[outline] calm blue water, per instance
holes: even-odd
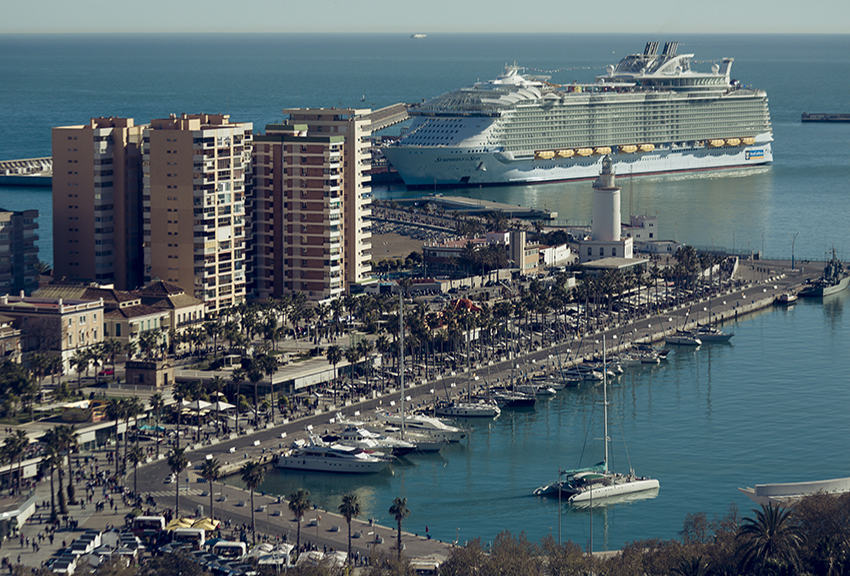
[[[87,122],[91,116],[124,115],[143,123],[170,113],[225,112],[237,121],[253,121],[257,131],[281,119],[280,108],[299,106],[384,106],[400,101],[414,102],[498,73],[508,61],[551,73],[554,82],[588,81],[626,53],[642,50],[647,38],[636,35],[434,35],[416,43],[402,34],[367,36],[328,35],[122,36],[0,36],[0,159],[50,155],[50,127]],[[628,467],[619,439],[625,435],[633,467],[660,479],[662,488],[655,499],[613,506],[595,512],[595,546],[614,548],[639,537],[675,538],[686,513],[703,511],[721,516],[732,502],[747,510],[751,505],[735,488],[759,482],[806,480],[850,475],[845,438],[850,409],[846,386],[849,368],[840,361],[848,344],[843,315],[847,294],[823,302],[805,302],[788,311],[768,311],[736,324],[733,345],[708,347],[672,356],[669,365],[628,374],[611,385],[615,414],[623,429],[612,428],[616,463]],[[850,126],[802,124],[800,112],[845,112],[850,66],[850,36],[694,36],[669,37],[702,62],[734,56],[733,78],[768,91],[774,127],[775,163],[771,168],[730,174],[636,179],[623,185],[623,206],[642,213],[660,213],[660,236],[696,244],[765,252],[767,256],[790,258],[792,233],[797,233],[796,258],[821,258],[833,245],[844,259],[850,258],[848,239]],[[507,413],[463,443],[435,457],[416,458],[390,475],[362,478],[301,477],[270,473],[265,490],[285,492],[304,486],[323,507],[336,508],[340,493],[356,488],[366,503],[364,515],[390,523],[386,510],[394,496],[407,496],[412,513],[408,528],[444,539],[493,538],[499,530],[526,531],[532,540],[557,531],[557,502],[527,496],[533,488],[554,478],[559,467],[576,466],[583,445],[597,449],[600,436],[594,390],[567,391],[534,412]],[[480,193],[497,200],[557,210],[563,220],[589,220],[592,204],[588,183],[492,189]],[[49,190],[0,188],[0,208],[39,208],[41,258],[53,262],[50,208]],[[564,509],[563,536],[584,545],[589,537],[589,512]],[[382,196],[405,195],[403,191],[377,191]]]

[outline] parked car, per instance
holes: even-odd
[[[114,374],[114,369],[110,368],[106,369],[103,369],[98,372],[98,376],[113,376]]]

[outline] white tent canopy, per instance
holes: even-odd
[[[190,402],[184,400],[182,403],[182,407],[197,411],[203,410],[208,408],[212,406],[212,404],[208,402],[201,400],[197,400]]]

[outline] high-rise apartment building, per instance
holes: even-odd
[[[345,287],[369,280],[371,268],[371,227],[366,218],[370,215],[371,193],[370,175],[364,173],[372,167],[368,138],[371,134],[371,110],[330,108],[308,109],[283,109],[283,114],[289,114],[289,123],[306,125],[310,136],[344,136],[345,140],[342,161],[343,183],[343,212],[342,216],[343,266]]]
[[[86,125],[55,127],[52,131],[53,179],[53,230],[55,251],[54,278],[72,281],[94,281],[105,284],[114,283],[118,289],[132,289],[141,284],[141,255],[139,201],[140,188],[139,159],[143,126],[135,126],[132,118],[94,118]]]
[[[264,300],[298,292],[303,293],[309,301],[329,300],[340,295],[345,291],[343,268],[343,190],[344,186],[343,167],[346,146],[344,135],[309,135],[306,124],[266,125],[266,134],[255,135],[252,167],[254,172],[249,211],[252,217],[250,238],[253,292],[255,297]]]
[[[36,209],[17,212],[0,209],[0,294],[18,293],[23,290],[27,295],[39,287],[39,281],[37,268],[38,260],[37,232],[38,226],[37,220],[39,213]]]
[[[214,311],[245,301],[245,173],[251,169],[252,123],[231,123],[228,115],[183,115],[153,121],[144,131],[142,215],[142,231],[145,283],[158,279],[182,287],[206,303],[207,311]]]

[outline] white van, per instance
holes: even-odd
[[[177,528],[172,531],[171,542],[173,545],[188,544],[194,550],[202,550],[206,539],[205,536],[205,530],[198,528]]]

